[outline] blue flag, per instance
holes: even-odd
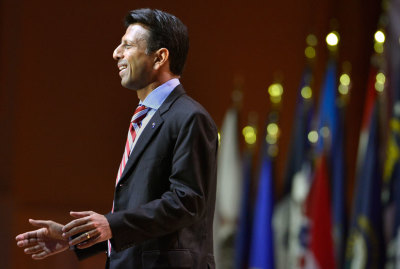
[[[346,227],[347,223],[345,203],[346,189],[345,185],[346,179],[345,161],[344,142],[345,132],[344,128],[345,124],[344,120],[345,118],[345,108],[341,106],[340,114],[338,114],[337,123],[338,124],[335,136],[332,138],[331,169],[332,202],[333,224],[333,234],[335,254],[335,259],[337,268],[342,268],[344,263],[345,247],[346,242],[345,241],[347,231]]]
[[[273,195],[272,166],[272,162],[265,149],[261,161],[260,173],[257,196],[254,207],[254,212],[252,234],[250,247],[249,268],[257,268],[267,269],[274,268],[274,259],[272,225]]]
[[[327,66],[326,72],[321,92],[318,115],[318,124],[319,140],[317,149],[317,153],[321,154],[324,148],[330,149],[332,146],[333,140],[336,136],[338,111],[337,112],[336,99],[337,86],[336,79],[336,63],[332,60],[330,60]],[[327,127],[329,131],[328,137],[324,136],[322,127]],[[330,163],[331,154],[328,150],[328,162]]]
[[[366,152],[363,157],[361,169],[357,179],[353,205],[353,212],[350,232],[347,244],[345,268],[383,268],[384,250],[382,226],[382,214],[381,191],[382,176],[381,161],[379,157],[379,148],[378,115],[377,102],[375,102],[370,121],[368,139]]]
[[[311,79],[311,71],[312,71],[310,67],[306,67],[300,85],[298,93],[296,111],[294,118],[293,125],[293,129],[291,137],[288,159],[286,166],[284,178],[284,186],[283,195],[290,195],[292,187],[293,178],[295,174],[301,170],[303,164],[307,158],[307,153],[309,149],[309,144],[307,136],[310,129],[310,125],[312,113],[312,99],[306,99],[302,96],[301,92],[303,88],[310,85]]]
[[[235,269],[242,269],[247,268],[249,253],[250,242],[251,228],[252,212],[251,201],[251,188],[253,152],[250,149],[244,153],[243,162],[243,191],[241,204],[239,221],[238,228],[235,241]]]
[[[399,164],[397,161],[396,178],[393,182],[393,186],[394,208],[395,208],[394,215],[395,215],[394,220],[394,226],[392,240],[391,244],[394,245],[393,258],[394,266],[391,268],[399,268],[400,266],[400,255],[398,254],[400,245],[400,173]]]
[[[387,10],[388,23],[386,28],[387,38],[385,42],[385,56],[387,68],[386,68],[390,83],[387,88],[388,104],[393,103],[392,116],[390,124],[390,133],[388,138],[386,158],[384,173],[384,187],[383,194],[385,209],[385,233],[388,237],[386,268],[400,268],[400,255],[399,251],[400,247],[400,76],[398,75],[400,71],[400,53],[398,44],[400,33],[400,4],[400,0],[390,0],[388,4],[391,8]]]
[[[398,253],[400,241],[400,111],[394,109],[392,118],[390,122],[390,133],[388,139],[385,164],[384,168],[383,195],[382,195],[385,208],[385,226],[387,229],[384,233],[389,236],[388,240],[386,262],[385,264],[386,268],[398,268],[400,265],[400,257]],[[400,106],[400,102],[398,100],[393,107]]]
[[[331,200],[332,209],[333,233],[335,256],[336,266],[341,269],[344,261],[345,238],[346,234],[345,195],[346,191],[345,186],[345,174],[344,130],[345,109],[344,105],[338,108],[337,91],[336,63],[332,58],[328,63],[320,97],[318,121],[319,141],[316,149],[319,156],[326,150],[328,165],[328,176],[330,180],[331,192],[332,202]]]

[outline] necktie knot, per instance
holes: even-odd
[[[149,109],[149,108],[143,105],[139,105],[136,109],[132,118],[131,121],[134,124],[139,124],[146,116]]]

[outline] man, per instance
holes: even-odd
[[[32,259],[42,259],[73,247],[80,260],[101,251],[109,253],[106,268],[214,268],[212,238],[213,234],[212,227],[216,186],[216,157],[218,140],[216,127],[208,113],[196,102],[186,95],[179,81],[184,65],[189,45],[186,27],[173,15],[158,10],[141,9],[130,11],[125,20],[127,28],[119,46],[115,50],[113,56],[118,62],[122,86],[136,91],[140,101],[132,120],[124,153],[118,173],[113,208],[111,213],[103,215],[91,211],[83,212],[70,212],[75,219],[64,226],[52,221],[29,220],[31,224],[41,228],[16,236],[17,246],[25,248],[25,253],[32,255]]]

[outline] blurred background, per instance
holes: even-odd
[[[0,5],[0,210],[1,268],[104,268],[105,254],[80,262],[69,252],[40,261],[34,261],[16,246],[14,238],[19,233],[32,229],[28,222],[29,218],[50,219],[63,223],[69,222],[69,210],[91,210],[106,214],[112,206],[114,182],[122,153],[129,121],[138,101],[135,93],[120,86],[117,66],[111,55],[124,33],[123,18],[129,10],[144,7],[157,8],[174,14],[188,26],[191,45],[182,82],[188,94],[200,102],[210,113],[220,129],[221,141],[215,226],[215,251],[218,268],[385,268],[398,268],[400,241],[397,236],[400,221],[397,167],[399,162],[398,137],[400,131],[398,98],[399,94],[400,4],[398,0],[387,0],[221,1],[79,1],[73,0],[48,1],[1,0]]]

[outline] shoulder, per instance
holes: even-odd
[[[206,109],[202,105],[185,93],[177,98],[170,108],[170,113],[171,119],[177,122],[184,122],[193,121],[205,123],[213,130],[217,130],[216,125],[214,121]]]

